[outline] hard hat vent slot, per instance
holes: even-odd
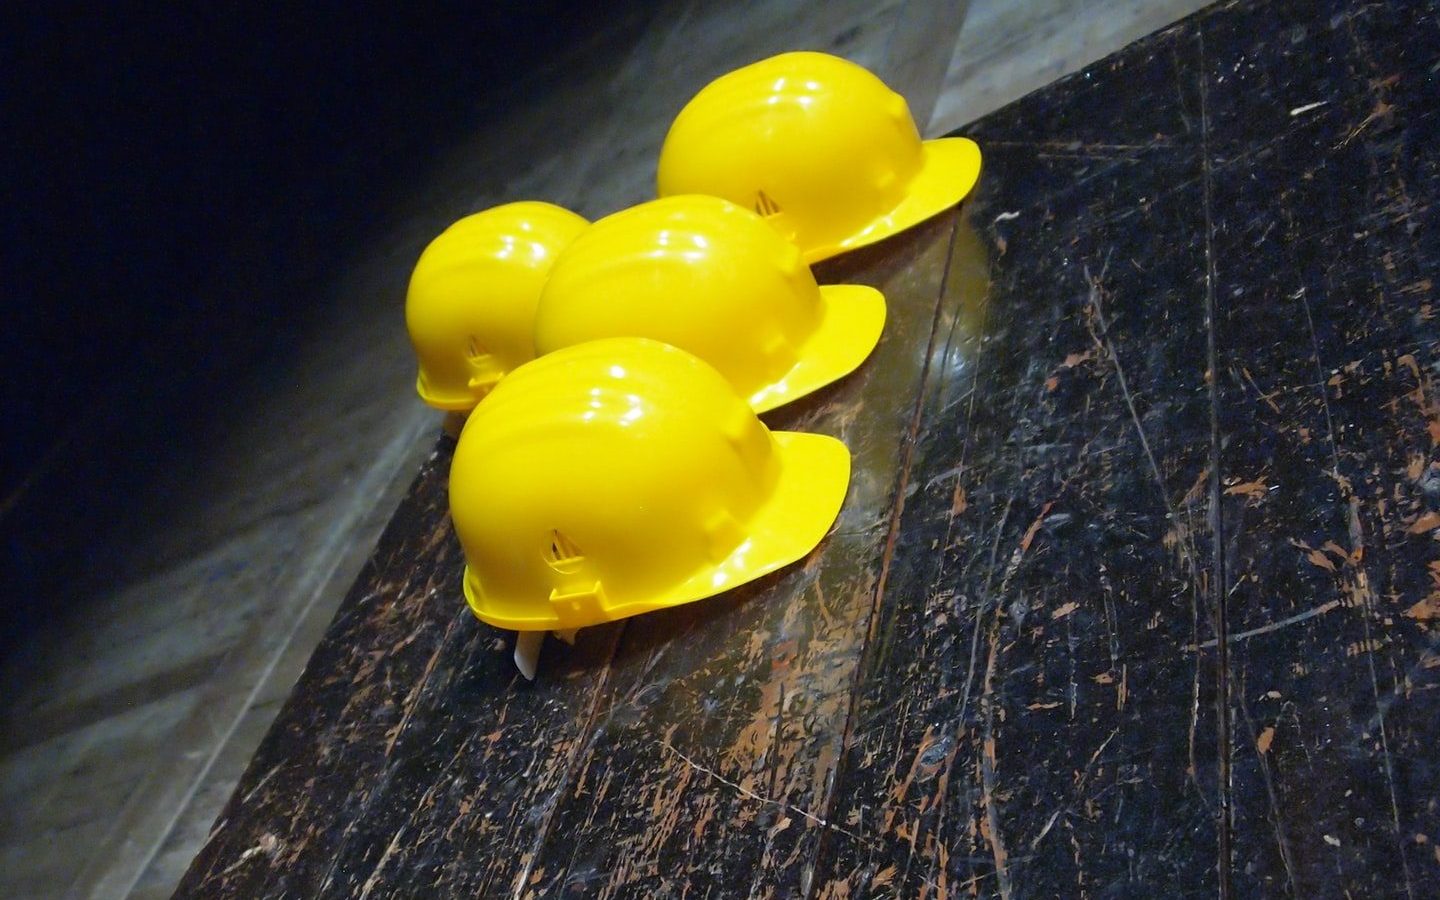
[[[476,361],[482,360],[490,355],[488,350],[473,335],[468,337],[467,354],[470,359]]]
[[[779,204],[772,198],[767,195],[764,191],[760,191],[754,203],[754,211],[759,215],[765,218],[769,218],[780,214],[782,210]]]
[[[570,574],[578,570],[584,560],[584,555],[577,545],[568,537],[558,530],[553,530],[551,534],[550,545],[546,555],[546,562],[555,571],[562,574]]]

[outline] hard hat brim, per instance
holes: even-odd
[[[848,449],[842,441],[825,435],[772,431],[780,458],[780,476],[768,502],[750,521],[747,539],[724,561],[704,569],[654,601],[634,604],[615,610],[624,616],[708,598],[772,573],[805,557],[821,542],[838,516],[849,488],[851,457]]]
[[[430,389],[423,371],[417,376],[416,388],[417,393],[423,402],[434,409],[447,412],[467,412],[471,410],[477,405],[478,401],[473,395],[467,393],[462,395],[440,393]]]
[[[615,620],[712,597],[755,580],[802,559],[821,542],[837,518],[849,489],[851,455],[844,443],[830,436],[790,432],[772,432],[780,459],[778,479],[767,503],[751,518],[746,539],[726,559],[700,569],[687,580],[655,596],[608,607],[610,618]],[[477,618],[497,627],[515,629],[518,620],[494,617],[487,612],[477,583],[467,564],[463,581],[467,603]],[[549,630],[566,627],[558,618],[540,616],[525,621],[523,630]]]
[[[956,137],[925,141],[922,146],[923,162],[920,170],[911,181],[905,199],[890,212],[877,218],[856,234],[834,245],[811,248],[804,251],[805,261],[811,264],[888,238],[935,216],[958,203],[973,189],[981,171],[982,159],[978,145],[969,139]]]
[[[887,316],[884,295],[874,288],[861,285],[827,285],[819,288],[824,309],[819,328],[800,349],[800,359],[784,378],[757,391],[748,398],[756,413],[769,411],[806,395],[849,374],[861,365],[878,343]]]

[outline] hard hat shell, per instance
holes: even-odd
[[[474,615],[493,626],[524,631],[577,628],[705,598],[750,581],[801,558],[817,545],[837,516],[848,487],[850,457],[845,445],[829,436],[769,431],[718,371],[687,352],[647,339],[621,338],[581,344],[540,357],[514,371],[476,407],[459,437],[450,477],[450,511],[466,557],[464,592]]]
[[[977,181],[981,162],[979,148],[967,138],[945,138],[922,142],[905,100],[863,67],[829,54],[797,51],[772,57],[728,73],[703,88],[679,113],[665,139],[658,166],[658,195],[709,193],[755,210],[800,247],[809,263],[886,238],[935,215],[962,199]]]
[[[585,219],[556,205],[540,202],[518,202],[495,207],[459,220],[434,239],[423,252],[411,276],[406,303],[406,323],[419,365],[417,392],[428,405],[447,411],[468,411],[510,370],[533,358],[533,315],[540,291],[558,253],[589,224]]]
[[[535,319],[535,345],[540,354],[604,337],[637,336],[660,340],[695,354],[721,372],[756,411],[769,410],[811,392],[855,370],[877,344],[885,318],[884,296],[872,287],[855,285],[819,286],[797,250],[753,212],[714,196],[684,195],[647,202],[595,222],[559,255],[541,296]]]

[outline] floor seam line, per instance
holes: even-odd
[[[855,672],[851,679],[849,701],[835,771],[830,781],[830,794],[823,805],[825,822],[835,822],[836,787],[844,777],[846,753],[852,739],[861,686],[872,647],[905,505],[905,495],[924,410],[932,356],[947,293],[956,239],[964,212],[962,206],[955,209],[947,243],[947,255],[940,277],[924,362],[912,408],[911,420],[902,445],[902,455],[895,481],[895,499],[892,504],[887,536],[866,625],[864,642],[860,648]],[[810,857],[811,873],[829,839],[829,831],[822,832]],[[803,896],[807,899],[813,897],[816,886],[812,880]]]
[[[1217,645],[1217,664],[1216,681],[1218,793],[1217,854],[1218,895],[1223,900],[1232,897],[1231,871],[1232,849],[1231,821],[1233,813],[1230,792],[1231,769],[1229,681],[1229,644],[1224,532],[1223,525],[1221,458],[1223,450],[1219,416],[1216,272],[1214,252],[1213,179],[1209,142],[1208,84],[1203,30],[1197,27],[1196,36],[1199,63],[1198,82],[1201,124],[1201,159],[1203,183],[1203,211],[1205,227],[1205,316],[1207,324],[1207,357],[1210,409],[1210,446],[1211,472],[1209,482],[1212,559],[1216,571],[1211,583],[1212,607]]]

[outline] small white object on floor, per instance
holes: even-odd
[[[517,635],[513,658],[518,669],[527,680],[533,681],[538,669],[538,660],[540,652],[546,633],[542,631],[520,631]]]

